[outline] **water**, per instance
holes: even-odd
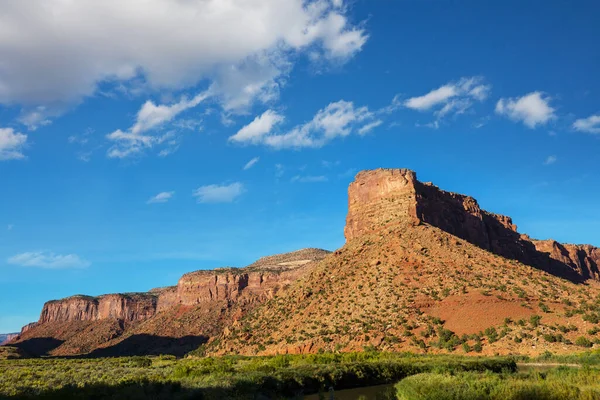
[[[395,393],[393,384],[389,384],[387,385],[383,385],[366,387],[336,391],[333,393],[324,393],[320,395],[316,394],[315,395],[305,396],[304,400],[328,400],[332,399],[337,400],[396,400]]]

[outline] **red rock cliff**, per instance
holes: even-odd
[[[553,241],[533,241],[526,236],[519,234],[510,217],[491,213],[481,209],[477,201],[470,196],[444,191],[429,183],[418,182],[415,172],[405,169],[376,169],[359,173],[349,187],[349,206],[345,232],[345,236],[348,241],[363,235],[380,231],[391,225],[426,223],[466,240],[482,248],[507,258],[511,258],[569,279],[593,279],[600,280],[598,269],[600,262],[600,249],[587,245],[562,245]]]
[[[98,297],[84,296],[73,296],[65,299],[50,301],[44,305],[40,318],[39,323],[54,322],[83,321],[93,321],[107,319],[119,319],[127,321],[136,321],[145,319],[154,315],[156,311],[157,297],[153,294],[111,294]]]
[[[193,306],[216,301],[237,301],[242,294],[245,302],[270,298],[284,286],[289,284],[300,276],[306,265],[326,257],[327,251],[315,249],[304,249],[295,252],[265,257],[245,268],[239,269],[231,268],[197,271],[183,275],[176,286],[154,289],[147,293],[121,294],[110,294],[97,297],[79,295],[59,300],[48,301],[44,306],[38,324],[53,322],[92,321],[115,319],[131,322],[146,320],[161,312],[166,311],[177,305]],[[33,323],[30,328],[35,327]]]

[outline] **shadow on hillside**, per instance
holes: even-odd
[[[574,283],[582,283],[589,279],[599,275],[599,266],[591,259],[585,259],[585,255],[581,250],[576,255],[577,259],[571,263],[567,263],[551,258],[549,253],[539,251],[529,238],[518,233],[510,218],[482,211],[481,215],[475,215],[466,211],[463,197],[439,191],[438,187],[422,184],[419,188],[420,198],[417,205],[417,212],[420,219],[426,223],[467,241],[483,249],[505,258],[515,260],[558,277],[568,280]],[[561,244],[557,244],[562,255],[568,255],[568,251]]]
[[[11,343],[11,346],[20,349],[27,354],[39,356],[44,356],[61,345],[65,341],[50,337],[45,337],[43,338],[34,338],[26,340],[22,342],[16,343]]]
[[[201,345],[207,342],[208,336],[186,336],[179,338],[165,337],[146,334],[137,334],[129,337],[112,346],[95,350],[85,357],[104,357],[127,356],[158,355],[173,355],[180,357],[191,351],[196,349]]]

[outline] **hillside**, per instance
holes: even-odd
[[[263,258],[245,268],[224,268],[191,272],[181,277],[176,286],[154,289],[146,293],[110,294],[97,297],[77,295],[65,299],[49,301],[44,305],[38,322],[27,325],[13,344],[34,355],[64,355],[87,354],[95,355],[172,354],[182,355],[196,348],[210,337],[219,334],[225,326],[240,318],[248,311],[270,298],[312,267],[329,252],[313,248],[293,252]]]
[[[536,241],[518,232],[511,218],[482,210],[474,198],[441,190],[432,184],[419,182],[414,171],[402,169],[380,169],[360,172],[348,189],[348,214],[345,229],[346,244],[334,253],[312,249],[266,257],[242,269],[228,268],[186,273],[175,286],[155,289],[146,293],[116,294],[93,297],[80,295],[45,303],[39,322],[26,326],[12,344],[32,355],[84,355],[183,354],[200,347],[211,354],[287,354],[376,349],[395,351],[444,352],[462,351],[471,354],[567,352],[600,344],[600,250],[594,246],[561,244],[551,240]]]
[[[510,218],[482,211],[474,198],[442,191],[430,184],[419,183],[411,170],[377,170],[360,173],[349,189],[349,210],[345,232],[347,241],[344,247],[330,255],[289,289],[247,315],[237,326],[209,344],[209,349],[216,353],[238,352],[248,354],[300,353],[371,348],[398,351],[480,351],[484,353],[540,353],[546,350],[561,352],[592,345],[599,341],[600,286],[598,282],[598,249],[591,246],[560,245],[552,241],[534,241],[518,233]]]

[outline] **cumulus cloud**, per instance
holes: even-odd
[[[174,190],[169,192],[162,192],[150,198],[147,202],[147,204],[165,203],[169,201],[174,195],[175,194]]]
[[[557,157],[555,155],[551,155],[547,157],[544,162],[544,165],[551,165],[557,162]]]
[[[355,107],[352,102],[341,100],[330,104],[326,107],[318,111],[311,121],[297,126],[286,132],[277,133],[272,131],[275,124],[266,124],[263,118],[270,110],[244,127],[235,135],[228,139],[239,143],[260,144],[276,149],[312,147],[316,148],[321,147],[332,140],[339,137],[346,137],[356,130],[360,134],[365,134],[381,123],[375,119],[376,113],[372,112],[366,107]]]
[[[193,197],[196,197],[198,203],[226,203],[234,201],[237,198],[244,193],[245,189],[243,184],[239,182],[235,182],[230,184],[215,184],[202,186],[193,191]]]
[[[262,115],[258,116],[250,123],[242,128],[233,136],[229,137],[229,141],[241,143],[247,143],[256,144],[261,142],[264,138],[264,136],[269,134],[275,125],[279,124],[284,121],[284,117],[272,110],[267,110]]]
[[[22,151],[26,144],[27,140],[27,135],[17,132],[15,132],[13,128],[0,128],[0,161],[5,160],[23,159],[25,156]]]
[[[528,127],[532,129],[539,125],[543,125],[556,118],[555,109],[550,106],[551,98],[538,91],[516,98],[503,98],[498,101],[496,105],[495,112],[500,115],[506,116],[513,121],[522,122]]]
[[[251,168],[257,163],[259,162],[260,158],[261,157],[255,157],[249,161],[244,165],[243,170],[247,170]]]
[[[471,107],[475,101],[484,101],[488,96],[491,89],[491,85],[485,84],[482,77],[463,77],[459,81],[448,83],[421,96],[413,97],[408,99],[403,102],[404,106],[411,109],[424,112],[434,110],[434,114],[438,120],[448,115],[456,115],[465,113]],[[437,122],[435,126],[440,125]]]
[[[368,38],[365,30],[350,23],[342,0],[132,0],[125,4],[119,0],[83,0],[75,1],[53,0],[5,0],[0,3],[0,104],[22,106],[27,110],[37,111],[38,115],[30,120],[32,127],[46,120],[48,115],[75,104],[107,87],[127,89],[128,85],[143,83],[147,91],[188,89],[207,81],[227,111],[245,107],[256,98],[266,101],[276,95],[297,54],[318,52],[326,59],[345,60],[362,49]],[[159,112],[150,106],[152,113]]]
[[[578,131],[586,133],[595,134],[600,134],[600,114],[592,115],[586,118],[581,119],[577,119],[573,124],[573,128]]]
[[[25,252],[9,258],[7,261],[10,264],[26,267],[35,267],[48,269],[86,268],[90,266],[91,263],[75,254],[61,255],[50,252]]]

